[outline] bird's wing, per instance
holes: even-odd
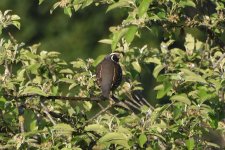
[[[96,73],[97,81],[97,82],[100,87],[100,83],[102,79],[102,61],[101,63],[97,65]]]
[[[122,70],[119,64],[115,63],[114,64],[114,72],[112,84],[112,90],[115,90],[120,84],[122,80]]]

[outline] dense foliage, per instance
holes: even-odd
[[[157,93],[156,98],[162,99],[168,103],[161,105],[156,105],[153,109],[147,105],[138,105],[140,112],[114,107],[118,102],[106,101],[99,101],[94,99],[100,95],[100,91],[96,83],[95,68],[104,56],[99,56],[96,60],[90,59],[84,60],[80,59],[70,62],[63,61],[58,52],[48,52],[39,49],[39,45],[26,46],[22,43],[18,43],[10,34],[11,39],[0,39],[0,58],[2,73],[0,77],[1,86],[0,113],[0,137],[1,148],[12,148],[23,149],[27,148],[38,149],[127,149],[208,149],[222,149],[225,145],[224,139],[225,89],[225,65],[224,22],[225,18],[224,5],[224,0],[158,0],[137,0],[121,0],[117,1],[109,0],[96,1],[90,0],[79,1],[75,0],[59,0],[53,6],[51,12],[59,7],[64,9],[64,13],[72,17],[72,13],[87,7],[94,7],[94,5],[109,5],[107,11],[115,11],[123,8],[127,13],[127,17],[118,25],[110,28],[111,34],[108,39],[98,39],[103,43],[111,45],[112,51],[120,51],[125,53],[120,62],[123,69],[124,81],[114,95],[122,102],[133,99],[133,91],[144,90],[139,76],[149,68],[149,79],[153,75],[157,83],[154,89]],[[0,31],[4,32],[4,28],[13,25],[19,28],[21,23],[17,22],[20,18],[9,11],[0,11]],[[40,4],[44,5],[45,0],[39,0]],[[65,96],[70,97],[72,100],[66,100]],[[157,45],[151,42],[156,41]]]

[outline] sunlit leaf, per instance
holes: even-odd
[[[151,0],[142,0],[142,1],[139,7],[138,8],[138,13],[139,17],[142,17],[147,11],[151,2],[153,1]]]
[[[147,142],[147,138],[145,134],[141,134],[139,137],[139,144],[142,149],[143,147],[143,145]]]
[[[64,13],[70,17],[72,16],[72,11],[70,7],[66,7],[65,9],[64,7]]]
[[[97,124],[92,124],[90,125],[89,125],[85,127],[85,131],[93,131],[100,134],[105,133],[109,132],[108,131],[103,125]]]
[[[39,5],[43,3],[45,1],[43,0],[39,0]]]
[[[184,103],[188,105],[192,104],[191,103],[190,99],[188,98],[186,94],[182,93],[184,94],[181,94],[175,95],[170,98],[171,101],[176,101]]]
[[[186,140],[186,145],[188,150],[193,150],[195,146],[195,142],[193,138],[189,138],[191,139]]]
[[[60,73],[73,74],[73,71],[72,70],[67,68],[68,69],[64,69],[60,70]]]
[[[155,57],[149,57],[144,60],[146,63],[154,63],[160,65],[161,64],[161,60],[159,58]]]
[[[103,40],[99,40],[98,42],[111,45],[112,44],[112,40],[108,39],[101,39]]]
[[[130,28],[129,26],[127,33],[125,34],[125,38],[128,43],[131,43],[133,40],[137,31],[138,27],[136,26],[131,26]]]
[[[191,0],[181,0],[178,4],[179,6],[184,7],[188,6],[192,7],[196,7],[195,3]]]
[[[129,148],[128,141],[129,140],[127,136],[125,134],[116,132],[111,132],[113,133],[108,133],[100,138],[98,141],[100,143],[108,145],[115,144],[121,145],[122,146],[126,148]]]
[[[1,96],[0,99],[0,110],[3,110],[6,102],[6,99],[5,98]]]
[[[119,0],[119,1],[115,3],[110,5],[107,10],[106,12],[110,11],[116,8],[127,7],[129,6],[128,0]]]
[[[205,79],[199,75],[187,69],[179,69],[184,73],[184,77],[185,81],[190,82],[198,82],[207,83]]]
[[[160,86],[161,88],[158,87],[158,89],[156,88],[154,88],[158,90],[157,93],[157,99],[163,98],[172,88],[172,84],[169,82],[164,82],[163,85]]]
[[[53,126],[53,130],[57,132],[57,134],[63,135],[70,136],[74,130],[74,128],[73,128],[68,124],[62,123],[58,123],[60,124],[57,124]]]
[[[164,66],[162,64],[158,64],[154,69],[153,71],[153,75],[156,79],[157,78],[159,73],[164,69]]]
[[[47,96],[47,94],[40,89],[40,88],[32,86],[28,86],[24,88],[20,94],[22,95],[35,94],[43,96]]]
[[[128,29],[126,28],[123,29],[118,31],[115,31],[113,34],[113,35],[111,48],[113,52],[116,48],[116,47],[122,36],[126,33]]]
[[[38,130],[37,121],[37,120],[36,116],[34,112],[30,110],[25,110],[24,115],[24,127],[26,131],[34,131]]]
[[[140,73],[141,71],[141,67],[138,61],[134,61],[136,62],[132,62],[132,65],[135,70]]]

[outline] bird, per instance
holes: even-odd
[[[112,93],[116,90],[121,83],[122,81],[122,71],[121,67],[119,63],[120,55],[120,53],[118,53],[114,52],[106,56],[105,57],[97,66],[96,74],[97,80],[97,82],[101,90],[102,94],[101,96],[105,99],[109,99],[110,97],[110,93],[112,90]]]

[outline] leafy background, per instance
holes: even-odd
[[[190,0],[147,0],[135,1],[131,0],[107,1],[98,1],[86,0],[82,1],[70,0],[53,1],[43,0],[32,2],[25,1],[15,2],[4,0],[0,2],[1,10],[0,18],[1,20],[2,38],[0,42],[1,58],[1,89],[0,110],[1,120],[0,125],[1,149],[51,149],[183,149],[224,149],[224,110],[225,106],[224,99],[225,72],[224,37],[224,0],[215,1],[205,0],[200,1]],[[118,99],[114,101],[99,101],[100,89],[96,86],[95,67],[105,54],[112,51],[121,51],[125,53],[120,62],[123,69],[124,81],[115,94]],[[12,8],[13,12],[4,11]]]

